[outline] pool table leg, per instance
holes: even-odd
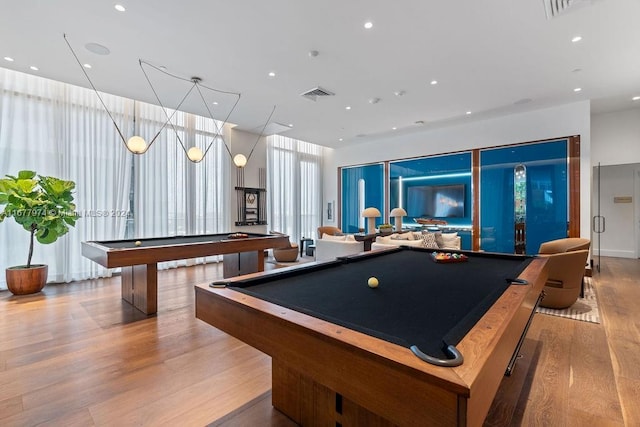
[[[144,313],[147,314],[155,314],[157,310],[157,263],[151,264],[137,265],[122,267],[121,280],[121,290],[122,298]]]
[[[264,250],[258,250],[260,251],[242,252],[238,253],[224,254],[223,259],[223,278],[229,278],[252,273],[264,271]]]

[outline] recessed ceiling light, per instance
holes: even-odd
[[[119,4],[117,4],[113,7],[118,11],[120,12],[124,12],[126,10],[124,6]]]
[[[395,91],[394,94],[396,96],[404,96],[406,92],[403,90],[398,90],[400,91]]]
[[[4,59],[9,62],[13,62],[14,60],[13,58],[6,56],[5,55]]]
[[[350,110],[351,108],[351,106],[346,106],[345,108],[346,110]]]
[[[392,127],[392,130],[397,130],[397,127]]]
[[[288,127],[292,128],[293,126],[294,125],[290,123],[289,125],[288,123]]]
[[[275,72],[269,72],[268,75],[270,77],[275,77],[276,73],[275,75]]]
[[[575,87],[574,92],[579,92],[583,89],[579,87],[577,88],[576,89]]]
[[[433,80],[429,83],[432,85],[437,85],[438,83],[438,81],[437,80]]]
[[[574,43],[576,43],[582,40],[582,37],[580,36],[575,36],[570,40]]]
[[[467,115],[469,115],[473,113],[471,111],[467,111],[466,114]]]
[[[371,29],[373,27],[373,23],[369,21],[367,21],[366,23],[365,21],[364,28],[367,29]]]
[[[91,69],[92,67],[90,64],[86,63],[82,65],[84,66],[84,67],[88,69]]]
[[[214,105],[218,105],[218,102],[217,101],[213,101],[212,104]]]
[[[343,140],[343,138],[339,138],[339,141],[342,142]]]
[[[34,71],[38,71],[39,69],[38,67],[34,66],[30,66],[30,69]]]
[[[634,96],[632,99],[632,101],[636,101],[640,100],[640,96]]]

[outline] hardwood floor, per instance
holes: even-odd
[[[0,426],[103,426],[159,425],[184,426],[288,426],[293,424],[270,406],[271,366],[268,357],[196,319],[193,312],[193,284],[218,279],[222,273],[222,265],[214,264],[159,272],[158,316],[147,317],[120,300],[120,277],[47,286],[41,294],[18,297],[0,291]],[[512,376],[504,378],[485,426],[640,426],[640,312],[637,307],[640,296],[640,260],[604,258],[601,273],[594,273],[594,283],[601,311],[602,325],[536,314],[522,350],[522,356]]]

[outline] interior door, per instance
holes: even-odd
[[[594,175],[596,191],[595,198],[596,201],[595,214],[592,219],[592,231],[596,240],[597,256],[595,259],[595,268],[597,272],[600,272],[601,252],[601,234],[605,232],[606,226],[606,220],[601,214],[601,167],[599,162],[598,166],[594,168]]]

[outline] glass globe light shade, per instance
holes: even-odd
[[[242,154],[238,154],[234,156],[233,161],[236,166],[241,168],[242,167],[246,166],[247,162],[247,158]]]
[[[197,162],[201,161],[204,155],[201,149],[197,147],[191,147],[187,152],[187,157],[193,162]]]
[[[144,153],[147,148],[147,144],[146,142],[142,137],[138,136],[133,136],[128,140],[126,145],[127,145],[128,150],[135,154],[139,154]]]

